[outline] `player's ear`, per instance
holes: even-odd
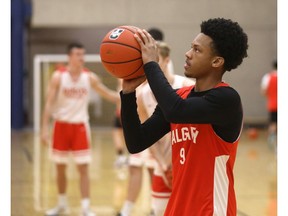
[[[220,67],[224,66],[224,63],[225,61],[223,57],[216,56],[212,61],[212,67]]]
[[[170,57],[169,56],[165,58],[165,62],[168,64],[170,61]]]

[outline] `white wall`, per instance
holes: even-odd
[[[238,69],[225,75],[225,79],[238,90],[242,98],[246,120],[265,120],[267,116],[265,105],[265,100],[260,94],[259,88],[261,77],[271,69],[271,63],[277,56],[277,43],[276,39],[277,25],[277,4],[276,0],[168,0],[108,0],[104,1],[100,0],[33,0],[33,14],[32,25],[35,27],[78,27],[89,26],[134,25],[142,28],[157,27],[161,28],[165,33],[165,39],[170,45],[172,49],[172,56],[175,67],[175,71],[180,75],[183,71],[183,66],[185,59],[184,54],[189,48],[192,40],[199,32],[199,25],[202,20],[214,17],[221,17],[230,18],[235,21],[239,22],[247,33],[249,38],[249,44],[248,57]]]

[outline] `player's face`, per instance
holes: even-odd
[[[84,64],[84,60],[85,50],[82,48],[74,48],[70,51],[69,56],[69,63],[75,67],[82,67]]]
[[[213,59],[215,56],[211,48],[212,39],[208,36],[202,33],[199,33],[193,41],[191,45],[191,49],[190,50],[186,52],[185,57],[186,55],[186,62],[184,66],[185,72],[184,71],[185,76],[193,78],[197,78],[204,77],[211,73]]]

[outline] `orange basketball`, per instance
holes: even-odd
[[[144,75],[143,63],[141,54],[141,50],[140,46],[137,41],[134,37],[134,33],[135,34],[139,28],[132,26],[120,26],[110,31],[107,35],[106,35],[102,41],[100,49],[100,55],[102,63],[104,67],[109,73],[118,78],[127,79],[131,79],[139,77]]]

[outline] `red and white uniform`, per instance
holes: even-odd
[[[165,183],[163,179],[164,174],[161,167],[160,163],[155,163],[154,174],[152,182],[152,207],[156,214],[157,208],[161,208],[163,212],[155,215],[163,215],[165,209],[169,198],[171,194],[171,190]],[[171,150],[171,135],[172,134],[168,133],[158,141],[154,145],[154,151],[157,151],[157,154],[161,156],[164,161],[166,167],[171,166],[171,159],[172,155]],[[157,102],[152,92],[148,83],[146,83],[141,89],[141,94],[139,95],[142,99],[144,106],[148,116],[152,115],[157,105]],[[172,85],[171,83],[172,88],[177,89],[184,87],[184,85],[189,83],[187,78],[178,75],[174,75],[174,79]],[[193,83],[191,79],[191,86]],[[150,151],[147,149],[143,151]]]
[[[200,216],[233,216],[237,214],[236,209],[236,202],[234,188],[233,170],[239,138],[233,143],[224,142],[214,131],[211,124],[171,124],[172,155],[173,177],[173,181],[172,192],[165,212],[165,216],[187,215]],[[193,87],[180,88],[177,93],[183,98],[187,97]],[[173,187],[176,185],[181,185],[181,187]],[[181,208],[182,205],[186,208]]]
[[[276,71],[272,71],[272,72],[265,75],[262,79],[261,85],[262,89],[266,92],[267,98],[267,107],[270,112],[276,112],[277,110],[277,73]]]
[[[71,151],[76,163],[88,163],[91,161],[90,146],[90,128],[88,122],[89,118],[88,113],[88,107],[90,87],[90,82],[89,73],[87,70],[83,70],[76,81],[72,79],[70,74],[65,67],[55,73],[60,73],[60,84],[52,115],[55,121],[53,137],[52,159],[58,163],[67,163]]]

